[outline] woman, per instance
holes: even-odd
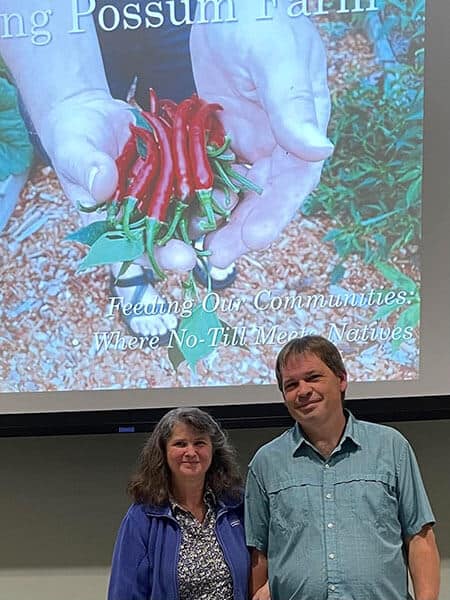
[[[121,524],[114,551],[108,600],[247,600],[250,562],[244,538],[242,500],[242,481],[232,448],[224,433],[214,419],[206,413],[196,408],[178,408],[168,412],[159,422],[146,443],[141,454],[139,468],[127,487],[134,501]]]

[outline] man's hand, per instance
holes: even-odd
[[[325,135],[331,109],[326,75],[326,55],[319,35],[312,23],[305,17],[289,18],[283,8],[274,9],[273,19],[258,21],[255,2],[240,3],[237,12],[238,22],[194,25],[191,34],[191,54],[194,74],[199,96],[218,102],[224,107],[222,118],[226,131],[230,133],[234,150],[243,162],[253,165],[248,176],[265,189],[262,196],[250,192],[233,212],[229,223],[207,237],[206,246],[213,253],[209,260],[213,266],[224,268],[245,252],[265,247],[278,237],[281,231],[291,220],[305,198],[318,184],[324,159],[332,153],[333,147]]]
[[[251,600],[271,600],[269,585],[268,580],[265,585],[264,585],[256,591]]]
[[[440,560],[433,529],[430,525],[426,525],[419,533],[411,537],[407,542],[408,565],[411,575],[416,600],[438,600],[440,583]]]
[[[252,600],[266,600],[270,599],[270,592],[268,582],[268,566],[267,557],[260,551],[255,548],[251,548],[251,571],[249,583],[249,589]]]

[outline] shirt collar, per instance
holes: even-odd
[[[342,435],[341,445],[346,439],[350,439],[356,446],[360,447],[362,446],[361,442],[360,433],[358,425],[358,420],[354,418],[354,417],[350,411],[346,409],[343,409],[347,417],[347,421],[343,436]]]
[[[213,492],[209,487],[205,491],[203,499],[208,510],[209,509],[214,509],[216,505],[216,500],[215,496]],[[176,510],[180,510],[186,513],[186,509],[181,506],[175,499],[173,496],[170,496],[169,501],[170,506],[172,510],[172,512]]]
[[[340,449],[344,444],[348,440],[356,446],[361,447],[360,437],[358,434],[358,422],[349,410],[343,409],[346,417],[346,425],[342,437],[335,450]],[[301,427],[298,422],[296,422],[293,429],[292,436],[294,446],[293,449],[293,454],[298,450],[307,446],[312,447],[312,445],[305,436]]]

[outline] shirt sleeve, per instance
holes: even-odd
[[[401,455],[397,472],[397,480],[399,499],[399,517],[402,528],[403,536],[408,537],[417,534],[425,525],[430,524],[434,525],[435,519],[424,485],[415,455],[409,443],[405,440],[405,445]]]
[[[245,491],[245,526],[246,542],[249,547],[253,547],[260,551],[267,556],[267,552],[269,525],[269,503],[267,494],[262,485],[259,481],[251,465],[250,466],[248,472]]]
[[[138,519],[133,516],[133,506],[125,516],[120,527],[115,544],[112,563],[108,594],[108,600],[147,600],[149,596],[149,566],[145,528]]]

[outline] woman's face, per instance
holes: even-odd
[[[206,473],[211,464],[213,454],[212,443],[209,435],[200,433],[191,427],[182,423],[178,423],[173,429],[172,433],[167,442],[166,449],[166,458],[172,477],[174,483],[184,483],[197,481],[203,487]]]

